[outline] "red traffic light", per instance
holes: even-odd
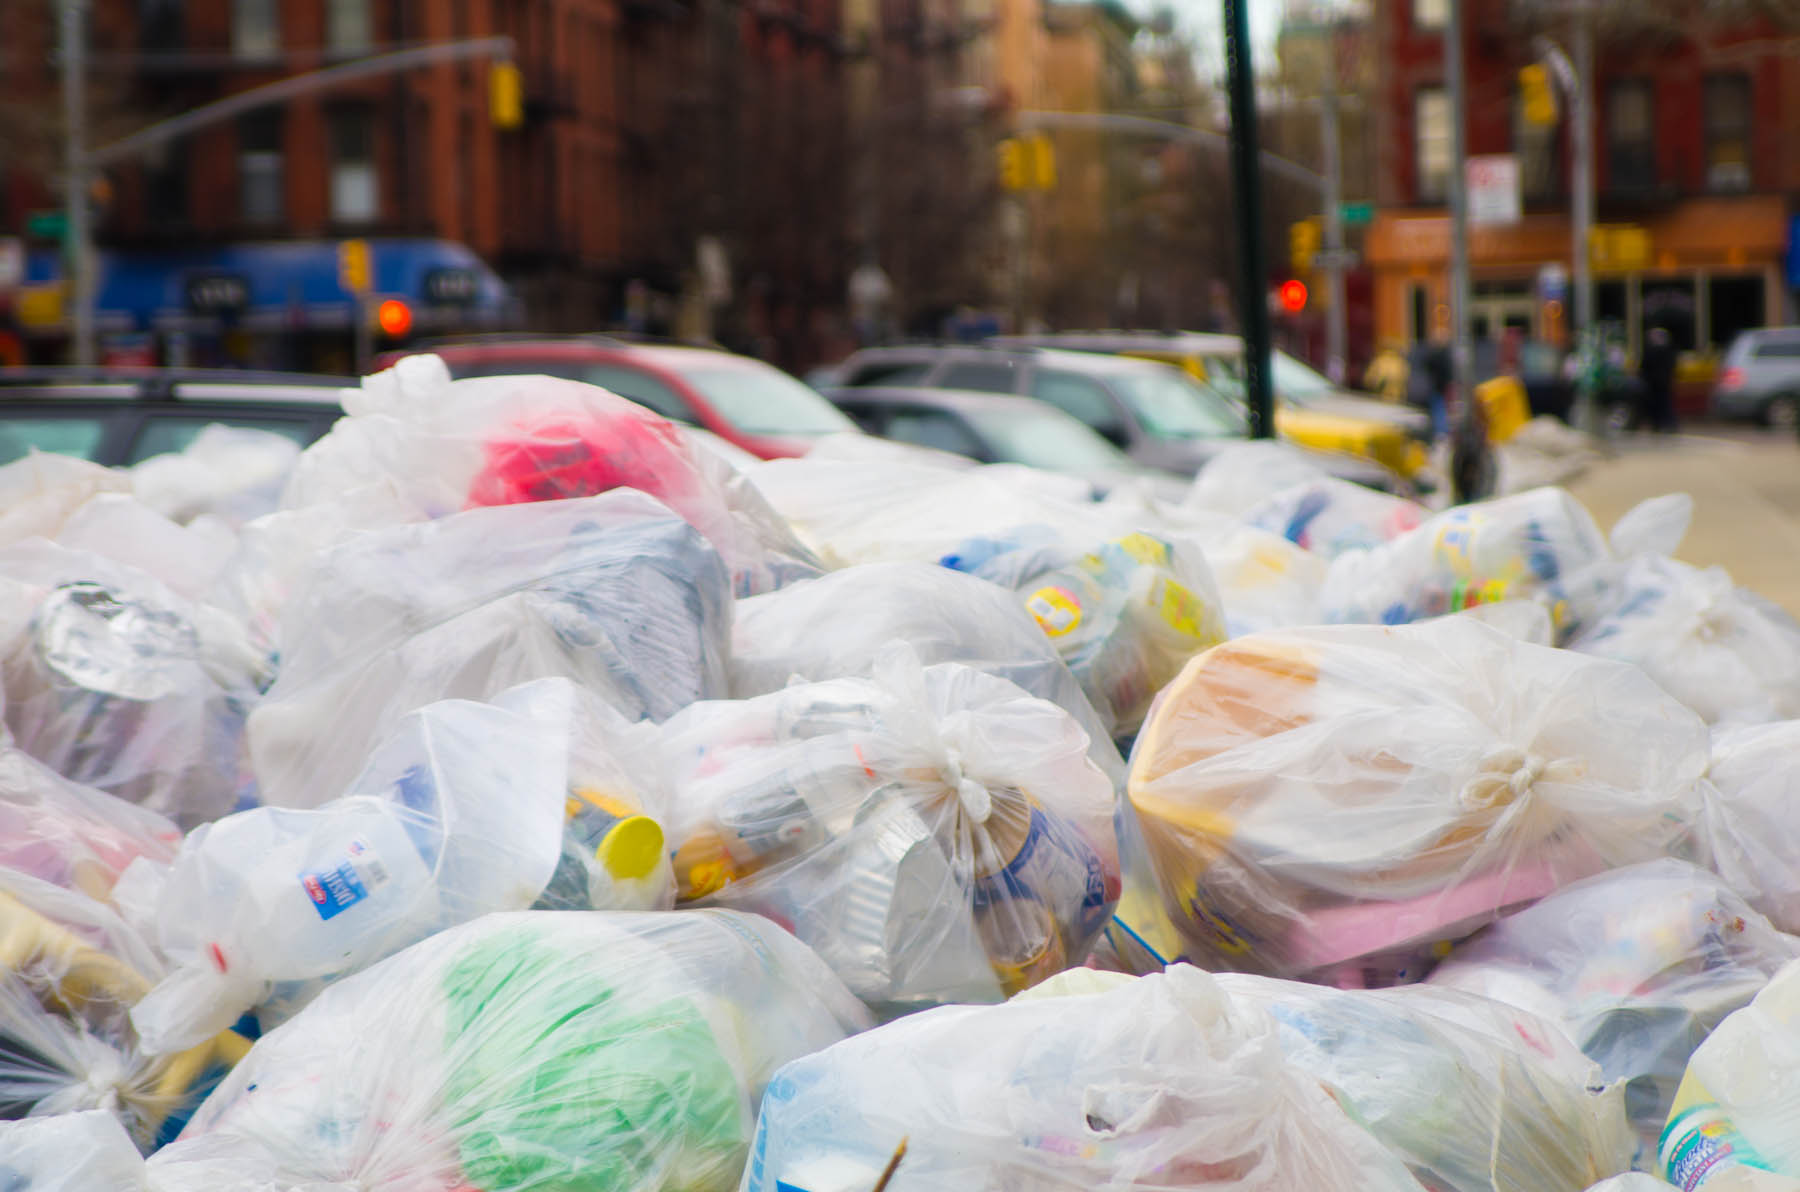
[[[413,321],[413,314],[407,303],[398,299],[386,299],[379,304],[376,314],[377,325],[384,334],[393,338],[403,337],[410,331]]]
[[[1308,291],[1306,285],[1298,279],[1290,279],[1280,285],[1278,295],[1280,306],[1286,312],[1291,314],[1298,313],[1304,309],[1308,298]]]

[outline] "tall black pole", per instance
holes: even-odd
[[[1230,133],[1235,203],[1240,244],[1241,273],[1239,299],[1244,345],[1245,388],[1252,437],[1272,438],[1274,426],[1270,373],[1270,331],[1264,251],[1264,228],[1259,166],[1259,141],[1255,102],[1252,57],[1247,18],[1248,0],[1224,0],[1226,58],[1231,121]]]

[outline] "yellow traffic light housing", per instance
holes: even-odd
[[[495,61],[489,67],[489,85],[490,119],[493,127],[504,130],[516,129],[523,124],[522,74],[518,66],[511,61]]]
[[[1558,110],[1555,92],[1547,68],[1540,64],[1532,64],[1521,68],[1518,78],[1524,119],[1532,125],[1546,126],[1555,124],[1558,118]]]
[[[1290,264],[1295,273],[1306,274],[1312,271],[1314,259],[1320,249],[1322,241],[1321,221],[1315,217],[1293,223],[1290,228]]]
[[[349,293],[358,294],[367,292],[372,284],[370,252],[368,243],[360,238],[340,242],[338,249],[338,274],[340,286]]]
[[[999,142],[997,149],[998,173],[1000,183],[1003,189],[1014,192],[1026,189],[1029,182],[1026,165],[1026,145],[1021,139],[1007,138]]]

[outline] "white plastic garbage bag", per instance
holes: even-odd
[[[1526,643],[1467,617],[1447,617],[1419,625],[1318,627],[1240,638],[1198,656],[1161,695],[1134,749],[1129,791],[1167,913],[1182,933],[1183,956],[1210,967],[1318,977],[1350,985],[1418,980],[1444,944],[1461,939],[1505,912],[1600,870],[1664,856],[1692,823],[1709,744],[1704,724],[1633,667]]]
[[[440,358],[416,355],[364,381],[343,397],[347,416],[301,455],[283,500],[285,509],[337,506],[357,511],[359,525],[380,525],[379,517],[412,522],[474,508],[587,497],[626,487],[647,493],[693,524],[727,563],[739,594],[755,594],[818,571],[818,565],[756,491],[723,460],[692,445],[668,419],[599,387],[546,376],[483,377],[452,381]]]
[[[249,786],[244,740],[244,714],[262,674],[240,625],[214,608],[184,599],[149,575],[119,561],[35,539],[0,550],[0,588],[6,607],[0,628],[6,723],[18,745],[66,777],[156,810],[187,826],[218,817],[239,803]]]
[[[1275,492],[1248,510],[1243,519],[1247,525],[1275,533],[1329,560],[1351,550],[1377,547],[1417,528],[1431,513],[1426,507],[1410,499],[1394,496],[1336,477],[1326,476]]]
[[[815,949],[857,995],[880,1010],[900,1010],[949,1001],[993,1002],[1084,959],[1119,895],[1112,784],[1087,758],[1088,738],[1064,711],[997,677],[954,663],[921,668],[910,651],[899,647],[882,659],[871,678],[797,684],[749,701],[696,704],[664,725],[655,746],[668,794],[676,876],[682,898],[765,914]]]
[[[0,869],[0,1119],[102,1110],[124,1127],[138,1147],[147,1149],[174,1132],[224,1070],[244,1054],[249,1044],[234,1034],[220,1034],[176,1055],[151,1056],[131,1026],[128,1013],[163,970],[150,945],[106,904],[9,870]],[[0,1169],[10,1156],[0,1141]]]
[[[780,1066],[868,1026],[866,1012],[807,948],[766,920],[717,910],[649,914],[541,912],[494,915],[440,934],[330,988],[296,1018],[262,1039],[200,1110],[180,1139],[151,1158],[150,1171],[157,1192],[264,1192],[267,1188],[478,1189],[482,1192],[730,1192],[739,1182],[764,1085]]]
[[[236,536],[230,528],[215,519],[202,519],[182,526],[131,495],[101,492],[78,508],[62,526],[54,541],[65,547],[117,560],[150,575],[187,600],[204,600],[236,548]]]
[[[1793,1077],[1800,1068],[1800,960],[1787,965],[1747,1006],[1728,1016],[1695,1051],[1678,1090],[1658,1148],[1659,1173],[1684,1192],[1715,1192],[1719,1189],[1790,1189],[1800,1184],[1800,1094]]]
[[[131,1013],[140,1038],[152,1052],[181,1050],[220,1031],[282,987],[278,1017],[294,1010],[319,983],[343,977],[441,929],[495,911],[530,908],[551,878],[561,851],[565,800],[569,797],[567,727],[506,707],[504,695],[493,706],[457,700],[436,703],[406,717],[340,797],[308,811],[262,806],[193,831],[161,881],[155,905],[144,912],[174,970]]]
[[[1627,1113],[1652,1153],[1692,1051],[1725,1016],[1748,1002],[1784,964],[1800,956],[1800,939],[1778,931],[1712,874],[1683,861],[1666,859],[1604,873],[1574,884],[1506,918],[1454,950],[1429,976],[1429,984],[1484,995],[1533,1012],[1559,1025],[1600,1066],[1608,1082],[1625,1081]]]
[[[1274,1016],[1288,1061],[1322,1082],[1352,1115],[1406,1162],[1426,1187],[1451,1192],[1579,1192],[1595,1181],[1630,1170],[1636,1143],[1623,1112],[1623,1087],[1606,1085],[1597,1067],[1551,1023],[1522,1010],[1478,996],[1423,985],[1383,990],[1342,990],[1228,973],[1218,981],[1232,1000],[1263,1008]]]
[[[1225,622],[1221,602],[1202,550],[1179,537],[1161,538],[1138,530],[1102,541],[1074,539],[1048,524],[1032,523],[999,534],[967,538],[939,561],[947,567],[974,574],[1014,591],[1074,674],[1116,738],[1135,734],[1153,698],[1191,656],[1225,639]]]
[[[1660,555],[1642,555],[1624,565],[1616,579],[1611,609],[1567,642],[1571,649],[1635,664],[1710,723],[1756,723],[1800,716],[1800,623],[1783,610],[1736,584],[1723,568],[1700,569]]]
[[[1714,732],[1707,782],[1702,785],[1701,856],[1727,883],[1783,931],[1800,934],[1800,822],[1796,821],[1795,808],[1800,805],[1800,719],[1773,723],[1725,728]]]
[[[16,1121],[0,1121],[0,1187],[12,1192],[139,1192],[147,1188],[144,1161],[116,1118],[108,1112],[90,1111]]]
[[[1112,741],[1112,725],[1101,718],[1054,647],[1014,594],[987,581],[928,562],[900,562],[854,565],[736,604],[731,653],[731,693],[739,699],[775,692],[794,678],[817,680],[868,675],[884,645],[905,641],[923,664],[958,662],[1007,680],[1066,711],[1090,737],[1090,757],[1122,787],[1124,768]]]
[[[130,486],[128,474],[73,456],[34,451],[0,467],[0,546],[7,546],[34,537],[54,538],[68,518],[96,494],[129,492]]]
[[[1343,553],[1332,562],[1322,594],[1322,612],[1331,623],[1397,624],[1431,618],[1479,604],[1522,598],[1543,601],[1550,609],[1561,640],[1590,620],[1612,554],[1589,513],[1562,489],[1542,488],[1486,502],[1453,507],[1381,546]]]
[[[693,700],[725,695],[731,608],[729,581],[716,554],[695,529],[643,493],[622,491],[591,498],[484,509],[363,534],[329,551],[285,613],[281,674],[249,718],[249,747],[262,800],[277,806],[312,807],[343,790],[377,741],[405,712],[447,698],[486,699],[519,682],[564,675],[593,689],[630,719],[667,717]]]
[[[140,856],[161,862],[170,859],[181,842],[181,831],[168,818],[97,790],[72,783],[15,747],[0,748],[0,867],[101,901],[108,899],[120,875]]]
[[[1095,992],[1017,999],[998,1007],[941,1007],[885,1025],[789,1064],[778,1073],[764,1098],[743,1192],[868,1192],[904,1138],[906,1147],[887,1192],[1075,1188],[1233,1189],[1237,1192],[1417,1192],[1419,1187],[1399,1162],[1342,1111],[1325,1089],[1284,1057],[1269,1016],[1226,997],[1212,977],[1187,965]]]
[[[207,515],[234,527],[275,511],[302,448],[285,434],[215,423],[203,428],[184,450],[150,457],[130,468],[130,486],[137,499],[165,516],[185,525]]]
[[[1221,513],[1241,518],[1257,506],[1285,489],[1322,480],[1329,475],[1309,452],[1290,443],[1273,440],[1254,440],[1232,445],[1211,458],[1199,472],[1183,503],[1187,508]]]

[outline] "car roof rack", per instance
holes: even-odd
[[[120,368],[74,366],[29,366],[0,368],[0,394],[12,388],[75,386],[132,386],[134,399],[142,401],[176,401],[178,387],[192,384],[337,388],[355,388],[359,379],[345,376],[254,370],[177,367],[142,367]]]

